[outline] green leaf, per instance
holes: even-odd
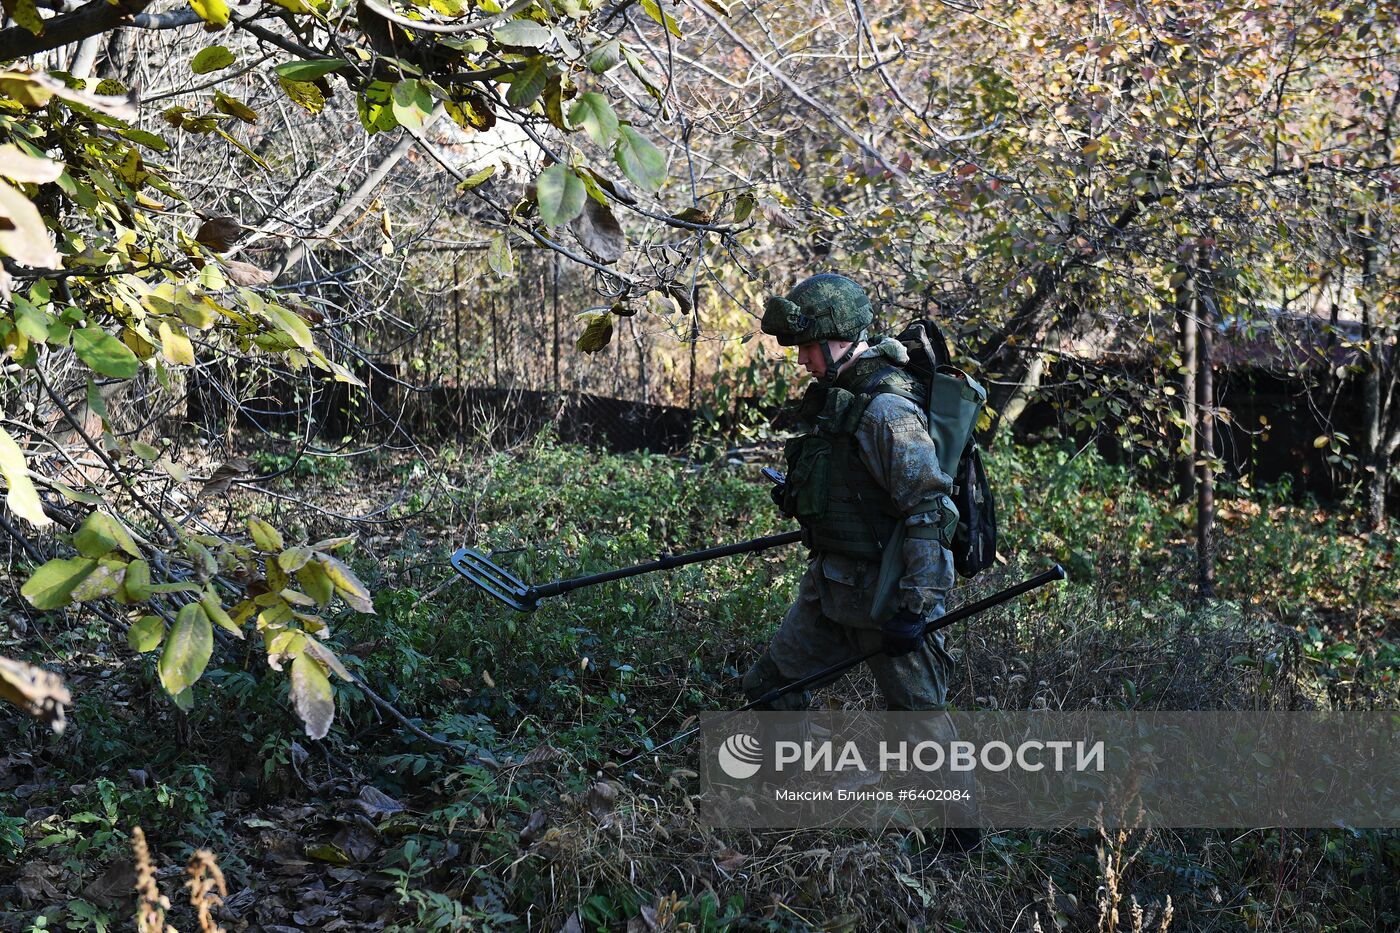
[[[655,191],[662,185],[666,174],[666,160],[661,151],[629,125],[621,125],[614,149],[614,155],[616,162],[627,177],[644,190]]]
[[[139,362],[130,348],[95,324],[89,322],[88,326],[74,331],[72,336],[73,346],[79,358],[97,373],[116,378],[132,378],[139,369]]]
[[[550,44],[553,39],[553,33],[546,27],[531,20],[521,19],[508,22],[496,28],[493,33],[496,42],[503,45],[540,50]]]
[[[339,58],[325,58],[327,59],[303,60],[288,62],[276,66],[275,70],[278,76],[294,82],[310,82],[329,74],[340,70],[349,66],[349,61]]]
[[[0,473],[4,478],[8,488],[6,503],[12,512],[37,527],[44,527],[51,523],[42,508],[42,502],[30,477],[22,450],[6,430],[0,426]]]
[[[507,234],[503,232],[493,237],[487,252],[487,262],[492,271],[501,278],[507,278],[513,270],[514,262]]]
[[[472,174],[457,185],[457,190],[462,191],[471,190],[479,186],[492,177],[495,173],[496,169],[495,165],[489,165],[484,168]]]
[[[274,553],[282,551],[285,545],[281,534],[267,522],[257,518],[248,518],[247,525],[250,536],[258,548],[265,552]]]
[[[216,594],[207,589],[201,597],[200,604],[211,620],[238,638],[243,638],[244,634],[240,626],[234,621],[224,608]]]
[[[549,227],[573,221],[582,212],[587,193],[582,182],[575,173],[562,164],[556,164],[544,170],[537,179],[537,200],[541,218]]]
[[[278,556],[277,561],[283,571],[290,574],[299,570],[312,558],[314,553],[311,548],[303,546],[294,546],[285,550]]]
[[[235,55],[225,45],[214,45],[203,49],[195,55],[191,62],[191,70],[196,74],[202,75],[226,68],[233,64],[236,60]]]
[[[514,108],[525,109],[538,99],[545,87],[550,69],[547,59],[541,57],[535,57],[530,60],[526,68],[513,76],[506,96],[508,104]]]
[[[173,696],[181,693],[197,681],[204,671],[212,654],[213,642],[212,623],[199,603],[188,603],[181,608],[167,640],[158,665],[160,680],[167,692]]]
[[[391,107],[395,118],[400,125],[412,131],[420,131],[424,129],[434,108],[434,99],[421,80],[409,79],[396,83],[391,95]]]
[[[663,10],[658,0],[641,0],[641,6],[648,16],[661,25],[677,39],[682,38],[682,34],[677,23],[671,15]]]
[[[206,22],[219,28],[227,26],[230,16],[229,8],[224,0],[189,0],[191,8]]]
[[[74,589],[84,581],[98,566],[97,560],[82,557],[50,560],[38,568],[22,586],[21,593],[36,609],[51,610],[67,605]]]
[[[110,516],[100,511],[95,511],[86,518],[73,538],[73,545],[83,557],[100,557],[119,547],[133,557],[140,558],[141,554],[125,527]]]
[[[622,52],[619,40],[612,39],[587,53],[586,61],[590,71],[596,74],[602,74],[619,64],[622,59]]]
[[[657,79],[646,67],[639,56],[630,48],[624,45],[620,47],[622,54],[632,72],[645,86],[652,97],[659,101],[661,97],[661,90]]]
[[[617,140],[612,153],[624,175],[645,191],[656,191],[666,179],[666,158],[657,147],[651,145],[651,141],[630,126],[622,126],[617,133]]]
[[[325,94],[316,83],[293,80],[279,75],[278,81],[283,90],[292,101],[312,115],[318,114],[323,110],[326,102]]]
[[[19,295],[12,295],[12,300],[14,307],[16,324],[20,332],[32,342],[41,343],[48,341],[50,330],[50,319],[48,314],[33,303]]]
[[[745,192],[737,198],[734,211],[734,221],[737,223],[744,223],[751,215],[757,204],[757,197],[751,192]]]
[[[297,714],[304,721],[306,733],[310,738],[319,740],[327,736],[334,714],[334,705],[331,684],[325,671],[317,660],[304,651],[294,658],[291,671],[290,696]]]
[[[159,617],[152,615],[146,615],[131,626],[127,636],[128,645],[137,652],[144,653],[154,650],[160,645],[165,635],[165,627],[163,622]]]
[[[583,334],[577,340],[576,347],[579,351],[590,353],[600,350],[610,342],[613,334],[612,316],[610,312],[599,314],[591,316],[588,324]]]
[[[583,128],[594,142],[601,146],[605,146],[612,141],[618,130],[619,124],[618,118],[604,95],[598,92],[589,92],[582,95],[572,106],[568,115],[568,120],[571,125]]]
[[[147,148],[157,151],[166,151],[170,148],[168,142],[161,137],[151,132],[134,128],[121,130],[120,135]]]
[[[324,842],[309,847],[304,851],[307,856],[316,860],[338,865],[350,865],[350,857],[341,847],[332,842]],[[308,736],[312,734],[309,721],[307,727]],[[312,735],[313,738],[320,738],[324,736]]]
[[[98,566],[80,583],[72,590],[71,599],[75,602],[84,602],[119,595],[122,589],[127,564],[122,560],[111,557],[106,557],[98,560]]]
[[[396,124],[391,105],[391,98],[394,85],[384,81],[374,81],[367,86],[357,100],[357,110],[362,125],[370,134],[391,130]]]
[[[245,123],[254,124],[258,122],[259,118],[258,114],[243,102],[224,93],[216,90],[214,104],[216,110],[234,117]]]
[[[142,602],[150,599],[154,592],[150,582],[149,565],[145,560],[135,560],[128,564],[123,581],[123,586],[129,599],[135,602]]]

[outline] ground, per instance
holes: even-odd
[[[780,618],[804,558],[797,547],[733,558],[575,592],[526,615],[509,611],[456,577],[446,558],[462,542],[492,550],[532,582],[596,571],[676,552],[783,530],[754,463],[696,462],[648,454],[608,455],[542,439],[505,451],[442,448],[430,463],[400,455],[298,463],[279,487],[347,514],[360,503],[396,503],[361,535],[355,568],[375,592],[376,613],[337,618],[333,643],[356,676],[432,738],[422,739],[353,684],[337,684],[337,724],[327,741],[310,742],[290,710],[285,679],[254,653],[225,646],[186,716],[158,690],[152,663],[99,621],[63,627],[9,604],[14,629],[6,648],[62,668],[76,700],[69,729],[60,737],[11,716],[0,727],[0,929],[125,929],[133,916],[131,830],[143,827],[177,929],[197,929],[182,885],[191,851],[206,848],[219,860],[230,893],[214,914],[227,930],[517,929],[580,930],[737,929],[1380,929],[1400,923],[1400,835],[1375,831],[999,832],[973,857],[916,858],[919,843],[893,831],[713,831],[694,819],[695,749],[683,743],[617,771],[610,767],[675,735],[690,714],[740,703],[738,680]],[[1280,489],[1237,492],[1222,503],[1221,598],[1208,607],[1193,605],[1189,514],[1134,476],[1095,457],[1045,445],[994,450],[991,461],[1008,562],[961,588],[956,601],[975,598],[1060,560],[1072,579],[950,630],[960,672],[951,700],[960,708],[1393,708],[1399,699],[1394,625],[1400,603],[1396,538],[1353,536],[1347,519]],[[293,515],[284,502],[234,495],[220,509],[282,510],[278,521],[311,536],[345,528],[333,515]],[[860,674],[821,694],[822,702],[851,709],[870,705],[874,686]],[[246,452],[265,469],[286,455],[266,446]]]

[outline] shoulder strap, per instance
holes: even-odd
[[[870,394],[876,391],[879,386],[887,379],[896,372],[900,371],[899,367],[892,365],[887,365],[874,373],[867,380],[858,390],[858,394]]]

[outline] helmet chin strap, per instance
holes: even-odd
[[[840,369],[849,361],[855,350],[867,336],[866,330],[862,329],[839,358],[833,359],[830,349],[828,340],[821,341],[819,345],[825,362],[825,373],[821,380],[822,385],[832,385],[839,375]]]

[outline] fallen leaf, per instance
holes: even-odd
[[[608,816],[616,806],[617,790],[616,786],[606,781],[601,781],[594,784],[587,794],[585,800],[586,806],[594,817],[601,820]]]
[[[526,825],[520,832],[519,842],[522,847],[527,847],[542,835],[548,825],[548,817],[542,809],[536,809],[532,813]]]
[[[550,745],[547,740],[530,751],[520,762],[518,766],[522,767],[549,762],[561,757],[562,752]]]
[[[364,813],[372,819],[379,819],[407,810],[404,805],[371,785],[366,785],[361,788],[355,803]]]
[[[225,260],[224,263],[229,280],[235,284],[243,287],[256,288],[271,284],[276,278],[275,274],[250,263],[234,260]]]
[[[239,457],[228,461],[219,466],[200,489],[196,499],[201,499],[210,495],[221,495],[227,492],[234,479],[250,471],[252,465],[248,459]]]
[[[241,236],[243,231],[239,223],[231,217],[217,216],[205,220],[200,226],[195,235],[196,241],[216,252],[227,252]]]

